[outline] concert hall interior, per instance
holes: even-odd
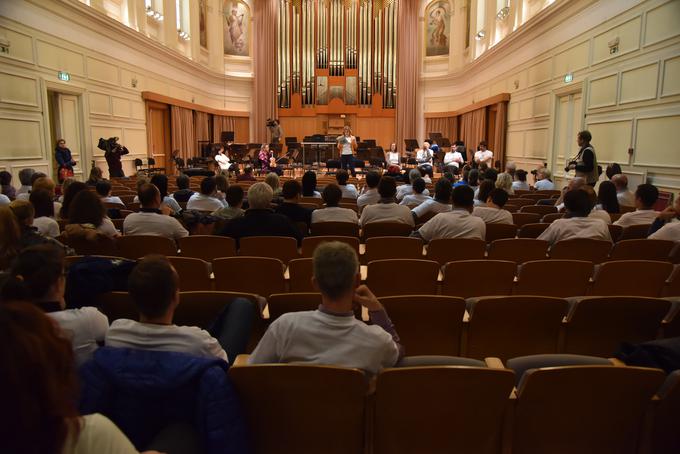
[[[0,337],[0,451],[18,453],[138,452],[375,453],[680,453],[680,365],[680,0],[0,0]]]

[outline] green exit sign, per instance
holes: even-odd
[[[70,81],[71,78],[70,73],[62,71],[59,71],[58,74],[58,79],[62,81]]]
[[[573,77],[572,73],[567,73],[564,77],[564,82],[567,83],[571,83],[573,81]]]

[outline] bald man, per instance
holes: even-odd
[[[635,194],[628,189],[628,179],[626,175],[620,174],[616,174],[610,180],[616,185],[618,204],[633,207],[635,206]]]

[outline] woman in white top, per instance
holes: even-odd
[[[4,372],[1,391],[3,430],[2,451],[10,453],[43,453],[76,454],[96,453],[107,454],[139,454],[127,437],[109,420],[100,414],[80,416],[76,407],[78,399],[77,378],[70,341],[65,333],[37,308],[25,302],[12,302],[0,305],[0,363],[11,365],[11,371]]]
[[[43,189],[36,189],[30,193],[29,200],[32,205],[33,205],[35,212],[34,220],[32,225],[37,228],[39,233],[45,236],[56,238],[60,233],[60,229],[58,223],[53,219],[54,215],[54,205],[49,192]]]
[[[217,163],[220,169],[221,173],[227,174],[231,165],[229,157],[225,152],[224,147],[220,144],[216,144],[214,152],[214,159]]]
[[[343,222],[358,223],[358,217],[356,212],[353,209],[338,207],[342,197],[342,192],[339,186],[335,184],[329,184],[323,189],[322,197],[325,203],[325,208],[317,209],[312,212],[311,223],[328,222]]]
[[[389,150],[385,154],[385,159],[387,166],[393,165],[400,167],[400,155],[397,149],[396,143],[392,143]]]

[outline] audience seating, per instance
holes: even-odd
[[[428,244],[427,251],[427,259],[436,261],[442,266],[451,261],[468,260],[484,259],[486,247],[485,241],[477,239],[450,238],[446,239],[437,239],[433,240]]]
[[[519,227],[521,227],[527,224],[539,223],[541,216],[535,213],[522,212],[512,213],[513,223]]]
[[[337,241],[345,243],[352,247],[358,255],[360,250],[359,238],[352,236],[313,236],[303,238],[302,242],[301,257],[312,257],[316,247],[322,243],[332,241]]]
[[[518,234],[518,238],[531,238],[535,239],[539,237],[550,225],[546,223],[530,223],[524,225],[519,228]]]
[[[444,276],[441,287],[442,295],[456,296],[464,298],[481,296],[504,295],[511,295],[516,268],[516,263],[511,261],[491,260],[471,260],[446,263],[443,269]]]
[[[541,216],[548,214],[555,213],[557,212],[557,208],[555,206],[545,205],[526,205],[520,208],[520,213],[535,213]]]
[[[664,287],[662,292],[663,296],[672,297],[680,297],[680,266],[675,266],[673,271],[670,276],[667,283]]]
[[[263,257],[254,257],[238,256],[218,259],[213,260],[213,269],[215,280],[215,289],[228,291],[252,293],[258,294],[266,298],[271,294],[285,292],[284,265],[279,259]]]
[[[613,223],[619,220],[622,215],[621,213],[609,213],[610,219],[612,223]]]
[[[290,260],[288,269],[289,275],[289,286],[290,292],[315,292],[317,291],[312,284],[311,280],[313,273],[313,263],[312,258],[302,258],[298,259]]]
[[[591,277],[593,273],[593,267],[592,262],[571,260],[552,260],[527,261],[520,266],[516,283],[512,294],[562,297],[581,296],[585,294]]]
[[[323,200],[322,198],[314,197],[301,197],[300,199],[300,203],[313,204],[317,207],[319,208],[323,206]]]
[[[627,296],[589,297],[575,299],[573,307],[566,321],[565,341],[563,351],[568,353],[597,356],[613,356],[619,348],[622,341],[637,343],[655,339],[662,320],[670,310],[671,302],[661,299]]]
[[[620,238],[622,234],[623,230],[623,227],[616,225],[612,224],[608,224],[608,228],[610,233],[611,238],[613,242],[617,242]]]
[[[439,264],[433,261],[418,259],[387,259],[373,261],[368,263],[366,284],[376,296],[387,296],[425,294],[433,295],[437,293],[437,281],[439,270]]]
[[[395,236],[409,236],[413,230],[413,227],[407,224],[392,222],[372,222],[363,226],[362,233],[362,238],[364,241],[372,237]]]
[[[113,239],[103,235],[98,235],[95,240],[88,240],[83,237],[78,237],[66,236],[62,234],[56,238],[59,241],[74,249],[77,255],[97,255],[114,256],[121,255],[119,248],[120,240]]]
[[[506,203],[503,207],[505,210],[513,214],[518,212],[519,208],[519,206],[512,204]]]
[[[289,293],[273,294],[269,296],[268,301],[269,318],[272,322],[285,313],[292,312],[316,310],[322,301],[321,294],[305,292],[306,293]]]
[[[506,239],[515,238],[517,233],[518,227],[513,224],[492,224],[486,223],[486,229],[485,242],[490,243],[499,239]]]
[[[179,241],[179,245],[181,256],[186,257],[198,258],[210,262],[217,258],[236,256],[236,244],[234,239],[229,237],[206,235],[196,235],[182,238]]]
[[[392,296],[379,298],[397,329],[402,343],[407,349],[409,355],[445,355],[456,356],[460,354],[460,341],[463,328],[463,318],[466,308],[465,301],[461,298],[436,295],[410,295],[408,296]]]
[[[340,203],[338,206],[342,208],[350,209],[358,213],[358,208],[355,201],[355,203]]]
[[[513,370],[515,374],[516,386],[519,386],[524,375],[528,370],[550,367],[579,366],[608,366],[613,367],[616,363],[612,360],[600,357],[570,354],[538,354],[534,355],[523,356],[509,359],[506,363],[507,368]]]
[[[545,215],[541,218],[541,222],[546,223],[551,223],[556,220],[561,218],[565,215],[562,213],[550,213]]]
[[[530,370],[525,374],[517,392],[517,400],[514,413],[512,454],[574,453],[587,454],[615,453],[620,454],[637,454],[640,437],[640,430],[651,398],[665,377],[660,370],[628,367],[586,366],[573,366]]]
[[[680,242],[676,242],[676,244],[669,255],[669,260],[674,264],[680,264]]]
[[[149,235],[129,235],[118,238],[118,255],[130,259],[137,259],[150,254],[158,254],[168,256],[173,256],[177,255],[177,247],[174,241],[165,237]]]
[[[488,254],[488,259],[514,261],[518,263],[523,263],[532,260],[542,260],[546,258],[549,244],[548,241],[526,238],[520,239],[501,239],[493,241],[490,246]]]
[[[652,224],[638,224],[624,227],[622,232],[617,241],[633,239],[642,239],[646,238],[649,230]]]
[[[256,454],[272,453],[291,454],[323,452],[328,453],[363,453],[364,444],[366,379],[361,370],[328,366],[277,364],[232,366],[228,372],[241,399],[251,432],[250,436],[252,452]]]
[[[517,206],[521,209],[521,207],[529,205],[534,205],[535,203],[533,200],[525,198],[511,198],[513,197],[509,198],[508,199],[507,203]]]
[[[586,260],[597,264],[607,260],[608,254],[612,247],[612,243],[608,241],[582,238],[565,240],[556,242],[550,249],[549,254],[552,259],[577,260]]]
[[[647,260],[664,261],[668,260],[670,252],[674,246],[674,242],[666,240],[642,239],[620,239],[614,246],[610,254],[610,260]]]
[[[318,209],[322,207],[322,205],[320,204],[305,202],[300,202],[299,205],[304,208],[311,209],[311,210]]]
[[[372,434],[374,454],[411,453],[435,453],[454,452],[483,454],[500,452],[504,412],[513,386],[514,375],[508,369],[494,369],[479,367],[440,366],[436,367],[415,367],[388,369],[381,372],[377,378],[375,398],[375,411]]]
[[[108,318],[110,323],[118,319],[124,319],[139,320],[139,314],[135,306],[127,292],[108,292],[98,295],[96,300],[97,306]]]
[[[658,401],[654,402],[653,417],[653,425],[650,438],[651,444],[651,452],[661,454],[672,454],[680,452],[680,430],[678,430],[678,421],[680,421],[680,370],[677,370],[668,375],[663,385],[657,392]]]
[[[237,298],[245,298],[257,305],[257,295],[252,293],[217,291],[182,291],[180,294],[180,303],[175,310],[174,321],[175,325],[196,326],[205,329],[209,329],[223,311],[227,308],[231,301]]]
[[[347,222],[319,222],[311,224],[311,236],[348,236],[359,237],[359,228],[358,224]]]
[[[279,259],[286,265],[291,260],[299,257],[297,246],[297,240],[291,237],[269,236],[256,236],[251,237],[242,237],[239,241],[239,256],[262,257],[267,257]]]
[[[621,205],[620,204],[619,209],[620,213],[623,214],[636,211],[636,207],[635,206]]]
[[[554,353],[558,352],[558,343],[562,320],[567,311],[567,302],[563,299],[534,296],[505,296],[503,297],[484,297],[468,301],[470,316],[467,335],[467,343],[464,356],[480,359],[491,356],[498,357],[504,360],[514,357],[535,354]]]
[[[168,259],[177,272],[179,277],[179,288],[183,291],[204,291],[211,290],[212,284],[210,277],[210,268],[209,263],[196,258],[169,256]]]
[[[423,242],[420,238],[400,237],[374,237],[366,239],[364,259],[366,264],[374,260],[403,258],[406,259],[423,259]]]
[[[518,194],[516,190],[514,194],[520,196],[520,198],[527,199],[534,201],[534,203],[538,201],[539,200],[546,198],[546,195],[541,193],[522,193]]]
[[[601,296],[642,296],[655,297],[659,296],[662,289],[673,268],[672,264],[665,262],[638,260],[608,261],[600,265],[594,276],[592,285],[587,294]]]

